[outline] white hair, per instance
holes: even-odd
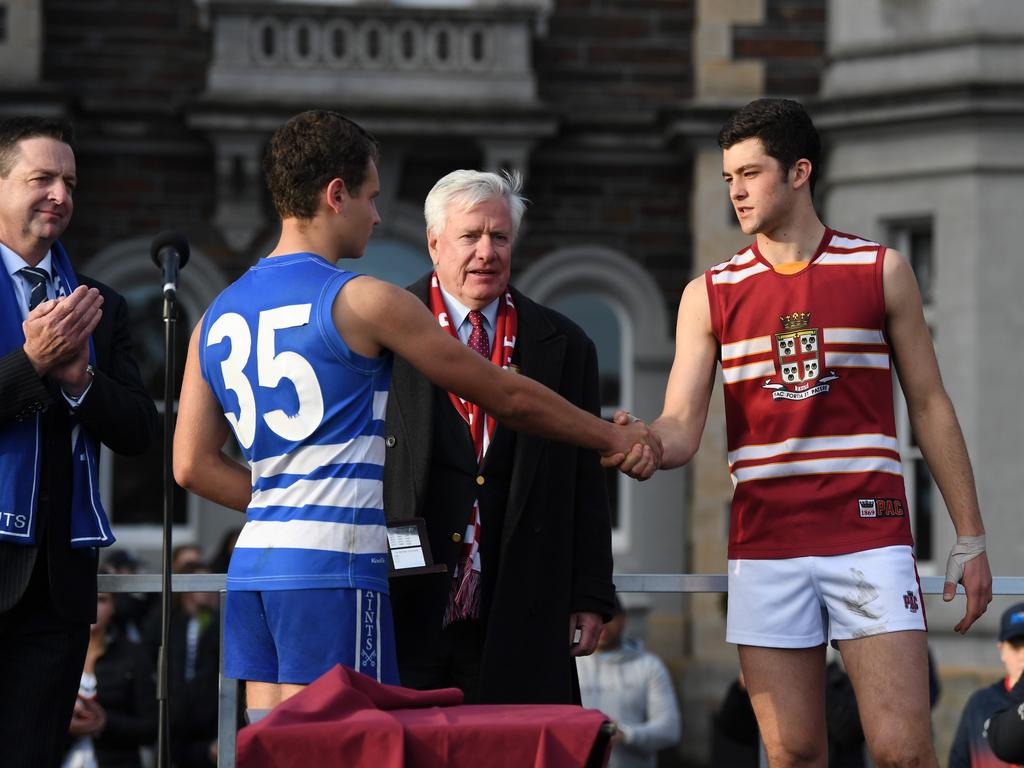
[[[462,211],[468,211],[480,204],[493,199],[502,198],[507,202],[512,223],[512,239],[516,237],[526,205],[527,200],[522,194],[522,175],[516,170],[495,173],[461,169],[452,172],[441,178],[427,195],[424,205],[424,215],[428,232],[438,235],[443,232],[446,225],[449,209],[453,205],[458,205]]]

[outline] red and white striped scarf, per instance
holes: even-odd
[[[462,556],[453,578],[443,622],[444,627],[458,619],[479,617],[480,603],[480,562],[479,549],[481,530],[479,503],[474,500],[464,538]],[[510,367],[517,336],[518,324],[517,312],[510,292],[506,290],[499,301],[495,332],[492,345],[491,362],[504,368]],[[464,400],[450,391],[449,398],[456,410],[469,427],[478,465],[482,464],[495,429],[495,420],[478,405]],[[458,332],[449,319],[449,313],[435,272],[431,277],[429,302],[440,326],[458,340]]]

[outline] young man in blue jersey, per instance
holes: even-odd
[[[223,505],[247,512],[247,523],[238,539],[228,573],[224,674],[246,680],[249,708],[272,708],[339,662],[388,683],[398,683],[387,589],[386,527],[382,507],[383,429],[393,350],[439,386],[480,405],[508,426],[630,459],[629,464],[657,464],[661,447],[642,423],[614,426],[576,407],[534,381],[498,368],[444,332],[419,300],[396,286],[337,268],[339,258],[359,258],[380,218],[374,204],[380,188],[376,141],[359,126],[334,112],[314,111],[299,114],[274,134],[265,159],[267,182],[282,224],[278,246],[216,299],[192,335],[182,389],[174,450],[175,477],[179,485]],[[234,461],[222,448],[233,431],[250,466]]]

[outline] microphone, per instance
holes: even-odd
[[[167,230],[156,236],[151,245],[151,256],[155,264],[163,269],[163,294],[165,298],[173,300],[176,296],[176,286],[179,270],[186,265],[189,255],[189,247],[187,239],[181,233],[171,230]]]

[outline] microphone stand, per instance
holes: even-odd
[[[163,512],[162,580],[161,597],[161,643],[158,655],[157,681],[158,720],[157,768],[170,768],[170,747],[168,666],[170,626],[170,610],[172,594],[171,573],[172,529],[174,486],[172,460],[175,401],[175,339],[177,312],[176,289],[165,286],[163,316],[165,327],[164,431]]]
[[[174,486],[172,456],[173,444],[172,438],[175,420],[175,334],[177,314],[177,271],[187,263],[189,252],[187,239],[178,232],[166,231],[156,237],[151,245],[151,256],[155,264],[163,269],[163,281],[165,338],[163,506],[163,532],[161,598],[161,641],[158,654],[157,670],[158,732],[157,768],[170,768],[169,680],[168,675],[170,639],[170,610],[172,594],[171,563]]]

